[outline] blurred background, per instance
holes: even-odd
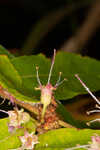
[[[58,50],[67,51],[76,53],[80,53],[83,55],[87,55],[96,59],[100,59],[99,51],[100,47],[100,1],[98,0],[62,0],[57,0],[53,1],[49,0],[48,1],[44,0],[35,0],[37,1],[31,0],[0,0],[0,44],[2,45],[10,51],[14,53],[18,52],[18,55],[24,55],[36,54],[42,52],[48,56],[48,57],[52,55],[54,47]]]

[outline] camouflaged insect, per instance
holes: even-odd
[[[47,108],[51,102],[52,101],[53,91],[56,90],[59,85],[63,83],[65,79],[63,81],[59,81],[61,80],[61,73],[60,71],[59,77],[57,82],[53,87],[52,84],[50,82],[52,71],[54,64],[56,52],[56,50],[54,50],[54,53],[51,66],[48,78],[48,81],[46,85],[42,85],[39,78],[38,71],[38,67],[36,67],[37,73],[37,79],[39,86],[39,87],[34,89],[39,90],[41,90],[41,97],[40,101],[41,99],[41,104],[43,104],[43,108],[42,112],[41,121],[44,122],[44,116]]]

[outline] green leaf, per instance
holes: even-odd
[[[79,55],[63,52],[59,52],[58,54],[57,52],[55,63],[53,70],[51,81],[51,82],[54,86],[56,82],[57,81],[59,72],[62,72],[62,81],[65,77],[69,81],[65,81],[62,85],[61,84],[55,92],[55,98],[59,100],[65,100],[73,97],[78,95],[87,93],[80,83],[75,77],[74,75],[78,73],[80,77],[87,85],[90,89],[92,91],[96,91],[100,90],[100,83],[99,85],[100,79],[100,62],[94,59],[87,57],[82,57]],[[11,60],[11,61],[16,69],[19,73],[22,79],[23,87],[22,89],[25,94],[29,96],[31,96],[35,95],[38,100],[41,92],[35,90],[34,87],[38,87],[38,85],[36,77],[36,70],[35,68],[38,64],[39,68],[39,74],[42,84],[46,84],[47,82],[49,72],[51,63],[49,59],[46,58],[42,55],[33,56],[24,56],[15,58]]]
[[[18,72],[9,59],[6,55],[0,55],[0,84],[3,88],[5,90],[17,99],[19,100],[28,101],[33,101],[33,98],[31,98],[27,96],[24,95],[22,90],[22,94],[20,91],[22,86],[22,80]],[[0,94],[3,96],[1,92]],[[7,98],[9,99],[8,96]]]
[[[72,128],[61,128],[63,129],[59,129],[51,131],[48,132],[39,136],[39,141],[40,143],[36,145],[35,150],[53,150],[51,149],[56,150],[66,150],[64,149],[74,147],[78,144],[83,145],[88,144],[89,141],[91,141],[91,136],[95,135],[96,132],[99,136],[100,134],[100,130],[94,130],[88,129],[80,130]]]
[[[14,67],[10,62],[10,61],[6,55],[0,55],[0,81],[4,80],[3,81],[7,84],[6,85],[13,87],[18,87],[21,85],[21,81],[22,82],[20,77],[17,71]]]
[[[7,123],[8,125],[8,119],[1,119],[0,122],[0,149],[7,150],[10,148],[16,148],[18,145],[18,148],[21,144],[18,138],[18,136],[22,135],[23,131],[22,133],[22,130],[18,130],[16,135],[16,132],[15,134],[11,134],[8,132],[8,128]]]
[[[57,99],[59,94],[59,99],[66,99],[74,97],[74,96],[87,93],[86,91],[82,86],[79,81],[75,78],[75,74],[78,74],[80,77],[86,84],[90,89],[91,91],[95,91],[100,90],[100,83],[99,85],[100,77],[100,61],[98,61],[94,59],[87,57],[82,57],[82,56],[70,53],[66,53],[62,52],[64,53],[58,53],[57,58],[56,56],[55,70],[55,74],[57,69],[58,70],[63,72],[63,78],[67,78],[68,80],[68,81],[60,86],[56,93]]]
[[[17,148],[21,146],[21,141],[20,143],[19,136],[25,135],[24,134],[25,130],[23,129],[27,128],[26,129],[30,132],[35,132],[35,130],[36,126],[35,126],[34,122],[30,121],[24,125],[23,125],[25,128],[17,129],[17,130],[13,132],[15,133],[9,133],[8,130],[8,122],[9,122],[8,118],[4,119],[0,119],[0,148],[1,150],[5,150]]]
[[[39,86],[37,81],[36,74],[36,68],[37,64],[40,68],[39,67],[39,72],[42,84],[46,84],[48,76],[48,74],[50,66],[50,60],[46,58],[42,55],[34,56],[34,55],[32,56],[28,56],[16,57],[19,59],[12,59],[11,61],[16,69],[19,73],[21,77],[22,81],[22,88],[20,89],[22,93],[23,92],[26,95],[32,98],[32,97],[36,96],[35,97],[38,101],[40,98],[39,99],[40,95],[40,92],[35,90],[36,89],[34,88]],[[41,77],[42,75],[42,79]]]
[[[42,55],[33,56],[35,55],[29,56],[23,56],[14,58],[10,60],[9,60],[7,56],[1,54],[0,59],[0,84],[6,89],[17,99],[27,102],[37,102],[37,100],[40,100],[40,91],[36,91],[34,88],[39,86],[37,81],[36,74],[36,67],[38,64],[39,68],[39,74],[42,84],[46,85],[50,68],[51,64],[51,61],[44,56]],[[52,75],[51,80],[51,85],[55,85],[59,75],[59,72],[62,72],[62,80],[67,77],[67,81],[66,81],[61,85],[57,88],[54,94],[55,98],[59,100],[66,100],[74,97],[78,95],[87,93],[80,83],[75,77],[75,74],[79,74],[80,78],[85,82],[90,89],[92,91],[96,91],[100,90],[100,83],[99,85],[100,79],[100,62],[94,59],[87,57],[82,57],[79,55],[64,52],[60,52],[58,53],[57,53]]]
[[[10,58],[14,58],[14,55],[13,55],[1,45],[0,46],[0,56],[2,54],[6,55]]]

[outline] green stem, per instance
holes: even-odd
[[[41,122],[44,123],[44,117],[46,110],[46,109],[48,105],[43,105],[43,108],[41,118]]]

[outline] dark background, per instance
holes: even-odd
[[[20,52],[29,34],[34,27],[37,22],[44,16],[53,11],[64,6],[69,6],[75,4],[77,5],[80,1],[79,0],[73,1],[75,0],[57,0],[53,1],[49,0],[48,1],[44,0],[35,0],[37,1],[29,0],[1,0],[0,3],[0,44],[11,51],[11,50],[16,49]],[[84,5],[77,9],[67,16],[65,14],[65,17],[55,26],[48,32],[38,44],[35,49],[36,52],[44,52],[47,56],[51,55],[54,48],[58,49],[63,45],[64,41],[67,41],[70,37],[74,35],[74,34],[82,24],[87,15],[88,12],[93,4],[93,1],[91,0],[88,4]],[[99,53],[100,43],[99,45],[100,28],[98,28],[89,41],[82,48],[84,52],[83,53],[84,55],[88,55],[95,58],[100,59]],[[84,1],[85,2],[86,1],[87,4],[87,0]]]

